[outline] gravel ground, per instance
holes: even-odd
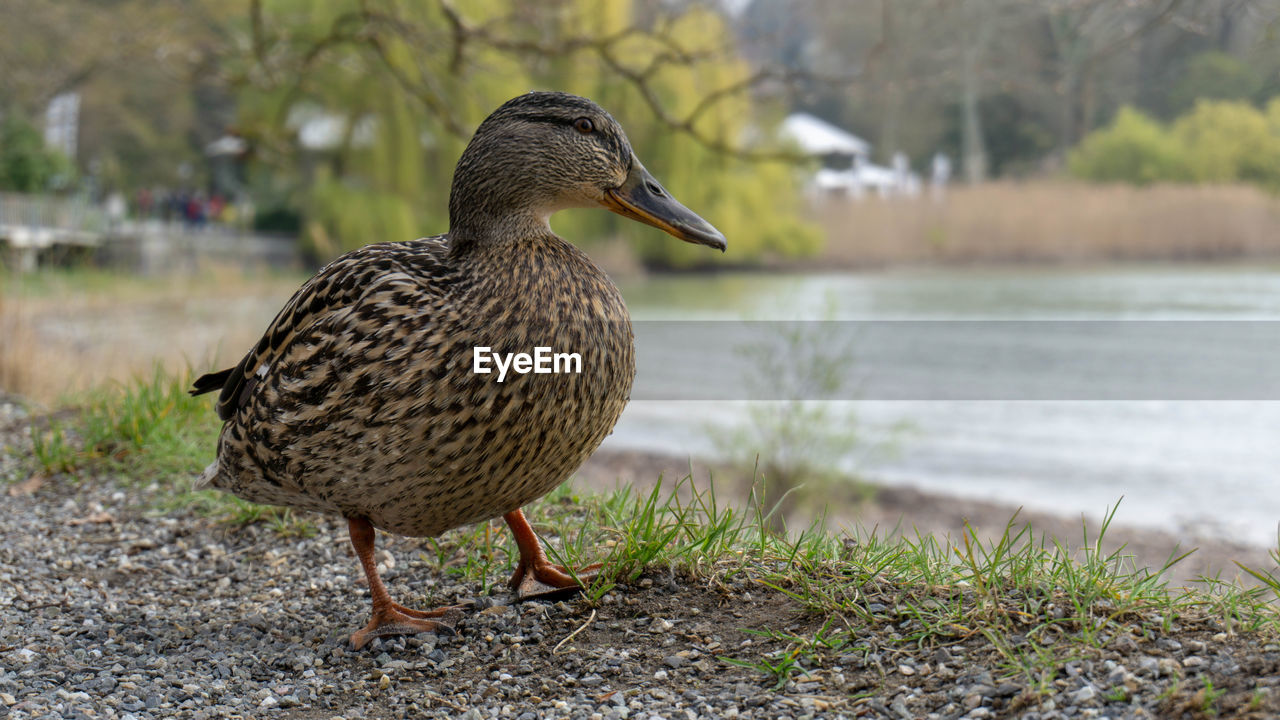
[[[1228,717],[1277,717],[1280,646],[1229,633],[1214,621],[1180,622],[1170,635],[1115,634],[1101,651],[1084,650],[1059,673],[1041,677],[999,664],[1001,658],[979,632],[946,649],[900,642],[914,621],[898,608],[893,588],[864,588],[864,608],[875,621],[857,628],[854,647],[830,654],[822,669],[795,677],[776,692],[771,677],[718,659],[729,655],[752,660],[782,645],[746,631],[765,627],[813,636],[817,620],[800,614],[786,597],[756,585],[714,586],[657,572],[616,591],[593,610],[577,599],[512,605],[506,592],[480,597],[480,587],[441,573],[423,560],[421,541],[382,536],[380,558],[393,596],[410,606],[477,600],[456,636],[377,640],[358,653],[345,650],[346,637],[367,620],[368,596],[341,524],[318,517],[313,538],[281,538],[264,525],[230,527],[184,512],[155,512],[156,489],[132,488],[100,476],[73,483],[57,477],[30,493],[8,491],[0,536],[0,718],[519,718],[942,718],[1136,718],[1203,717],[1207,709]],[[21,450],[0,455],[0,482],[25,479]],[[0,428],[21,412],[0,400]],[[0,443],[20,446],[21,435],[12,433]]]

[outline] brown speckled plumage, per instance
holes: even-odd
[[[200,378],[193,393],[222,389],[216,409],[225,422],[216,457],[202,481],[250,501],[342,514],[351,520],[358,552],[365,541],[356,526],[364,523],[402,535],[431,536],[460,525],[512,513],[564,481],[610,432],[627,401],[635,372],[632,329],[622,298],[612,282],[582,252],[550,231],[546,218],[560,208],[599,205],[658,226],[689,241],[723,247],[723,237],[671,199],[640,166],[616,121],[589,100],[558,93],[531,93],[508,102],[481,125],[457,167],[450,202],[450,233],[410,242],[372,244],[339,257],[303,285],[237,367]],[[508,373],[504,381],[472,371],[473,347],[487,346],[497,353],[532,353],[537,346],[581,354],[581,374]],[[379,619],[379,582],[374,590],[375,620],[364,632],[421,630]],[[523,542],[521,569],[543,570],[535,537],[527,559]]]
[[[243,388],[229,392],[217,466],[209,479],[214,486],[255,502],[367,517],[375,527],[402,535],[431,536],[460,525],[495,517],[540,497],[568,477],[609,433],[628,399],[634,373],[632,330],[622,299],[608,278],[572,245],[551,235],[522,239],[499,251],[481,250],[467,254],[467,262],[449,262],[444,238],[367,246],[330,264],[304,287],[247,360]],[[538,345],[582,354],[582,374],[508,374],[504,381],[471,371],[474,346],[488,346],[499,352],[530,352]],[[329,292],[319,304],[310,300],[329,288],[362,288],[339,301]],[[270,341],[283,323],[291,329],[272,352]]]

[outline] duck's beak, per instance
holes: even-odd
[[[660,229],[687,242],[704,245],[724,251],[727,245],[725,237],[714,227],[673,198],[652,176],[634,156],[631,170],[623,184],[605,192],[601,204],[615,213]]]

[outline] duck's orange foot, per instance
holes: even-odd
[[[548,598],[571,594],[583,590],[583,584],[590,583],[598,573],[602,565],[594,564],[583,568],[572,575],[562,566],[550,563],[536,535],[520,509],[504,514],[504,520],[508,523],[518,547],[520,558],[516,569],[509,582],[510,587],[517,590],[517,599],[521,601],[536,598]]]
[[[601,564],[593,564],[576,571],[571,575],[565,567],[544,561],[528,565],[521,560],[509,582],[509,586],[517,591],[517,599],[521,601],[539,598],[548,599],[572,594],[581,591],[585,585],[593,581],[601,568]]]
[[[462,606],[449,606],[429,611],[411,609],[392,602],[388,607],[375,609],[373,616],[367,626],[352,634],[350,641],[351,650],[360,650],[371,640],[378,637],[432,633],[443,636],[451,636],[456,634],[456,625],[463,619]]]

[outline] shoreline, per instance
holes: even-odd
[[[861,198],[833,197],[811,198],[801,216],[821,231],[825,239],[821,249],[810,257],[784,257],[768,253],[738,265],[730,257],[688,268],[674,268],[658,264],[647,267],[620,242],[605,242],[586,249],[595,261],[612,273],[709,274],[720,272],[859,272],[906,268],[1023,268],[1153,264],[1268,264],[1280,261],[1280,197],[1248,184],[1208,185],[1159,184],[1143,187],[1049,179],[1028,181],[994,181],[972,186],[955,184],[941,197]]]
[[[1043,537],[1051,545],[1054,538],[1076,551],[1083,547],[1085,526],[1094,542],[1101,518],[1070,516],[1022,509],[1019,505],[967,498],[905,486],[862,484],[871,489],[866,500],[854,500],[852,492],[826,507],[826,527],[833,532],[866,532],[913,537],[917,532],[958,542],[969,525],[984,541],[999,537],[1016,514],[1016,530],[1030,524],[1037,542]],[[1189,535],[1113,523],[1107,530],[1102,543],[1105,552],[1121,551],[1140,567],[1158,569],[1173,557],[1195,550],[1168,570],[1165,576],[1173,588],[1197,582],[1202,577],[1216,577],[1254,586],[1258,582],[1236,564],[1274,573],[1278,569],[1267,548],[1200,534]],[[624,484],[643,491],[653,488],[661,476],[666,480],[691,475],[695,487],[706,488],[713,475],[718,496],[733,504],[745,507],[747,478],[729,466],[659,452],[602,450],[592,455],[570,480],[577,487],[606,492]],[[789,515],[789,527],[805,527],[812,521],[813,513],[800,511]]]

